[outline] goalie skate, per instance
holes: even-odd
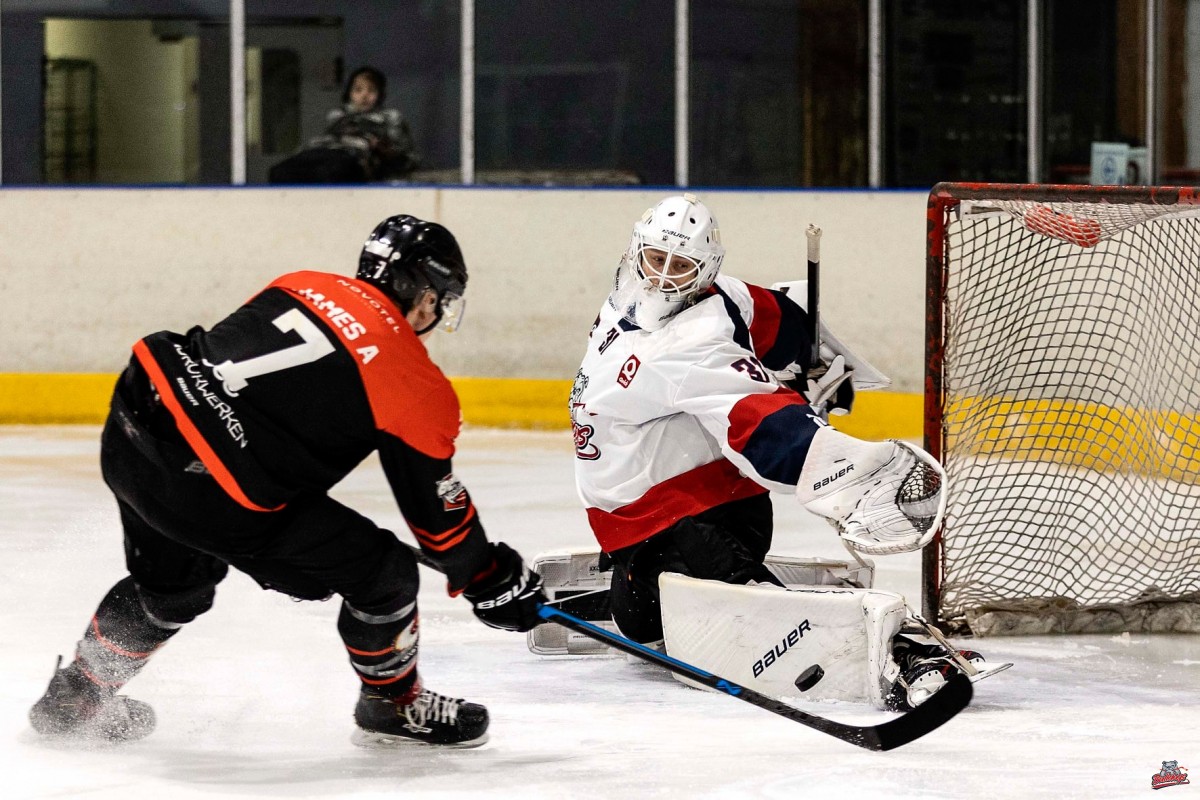
[[[989,666],[981,654],[970,650],[955,650],[957,658],[936,645],[926,646],[937,653],[923,657],[915,654],[910,656],[888,699],[888,706],[894,710],[905,710],[917,707],[942,688],[951,676],[957,673],[964,673],[973,684],[1013,666],[1011,662]]]

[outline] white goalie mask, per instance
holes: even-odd
[[[629,321],[648,331],[659,330],[674,316],[692,303],[714,283],[724,256],[716,220],[709,210],[692,193],[667,198],[648,210],[634,228],[629,246],[618,267],[609,301]]]

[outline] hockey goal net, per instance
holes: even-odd
[[[929,195],[928,221],[925,445],[947,469],[949,496],[944,528],[924,554],[924,612],[951,630],[980,634],[1145,631],[1200,631],[1200,190],[1188,188],[938,184]]]

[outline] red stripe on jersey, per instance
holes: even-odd
[[[745,396],[734,405],[729,414],[729,424],[727,439],[730,446],[739,453],[744,452],[747,444],[763,419],[789,405],[807,405],[803,397],[787,387],[779,387],[773,394],[754,394]]]
[[[282,276],[270,285],[294,296],[326,324],[357,365],[375,421],[376,428],[396,436],[413,448],[433,458],[451,458],[461,422],[459,401],[447,378],[430,358],[428,352],[396,305],[377,288],[365,282],[322,272],[298,272]]]
[[[654,486],[636,501],[611,512],[592,507],[587,509],[589,522],[600,546],[607,553],[638,543],[663,530],[685,517],[692,516],[722,504],[762,494],[769,491],[742,474],[733,463],[725,459],[719,459],[676,476]]]
[[[256,511],[275,511],[283,508],[285,504],[270,508],[259,506],[248,498],[230,471],[224,464],[189,417],[170,388],[171,384],[157,363],[144,341],[140,340],[133,347],[134,354],[156,388],[163,404],[172,415],[181,434],[210,473],[227,494],[245,508]]]
[[[749,329],[756,357],[762,358],[771,350],[779,333],[782,315],[777,298],[767,289],[751,284],[746,284],[753,302],[753,321]]]

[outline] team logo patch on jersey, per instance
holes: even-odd
[[[607,333],[605,338],[598,348],[598,353],[603,354],[619,335],[619,329],[614,327]]]
[[[465,488],[452,472],[436,483],[437,496],[442,500],[445,511],[461,510],[467,506],[468,498]]]
[[[623,388],[627,388],[635,377],[640,366],[640,361],[635,355],[631,355],[624,363],[617,377],[618,384]]]
[[[576,375],[569,400],[569,408],[573,419],[574,417],[574,408],[584,405],[581,401],[582,395],[586,390],[590,381],[589,377],[580,368]]]
[[[597,446],[589,441],[596,431],[592,425],[584,425],[573,421],[572,425],[574,442],[576,451],[576,457],[582,460],[597,460],[601,454]]]

